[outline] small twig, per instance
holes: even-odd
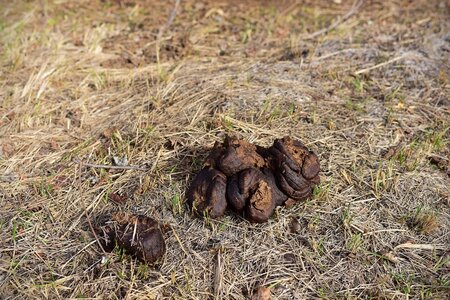
[[[437,245],[429,244],[415,244],[407,242],[396,246],[394,249],[395,250],[403,248],[409,249],[413,249],[432,250],[445,249],[445,246],[436,244]]]
[[[80,161],[79,165],[79,169],[77,181],[80,194],[80,199],[82,206],[83,211],[87,220],[89,227],[94,236],[97,243],[104,254],[106,253],[106,252],[97,235],[90,219],[90,217],[87,211],[87,209],[84,203],[83,198],[83,190],[81,181],[82,169],[81,167],[82,165]]]
[[[157,40],[159,41],[161,39],[164,32],[166,30],[170,27],[174,20],[177,13],[177,10],[181,1],[182,0],[176,0],[175,3],[175,5],[164,26],[161,27],[158,33],[158,35]]]
[[[351,17],[356,14],[357,14],[363,2],[363,0],[356,0],[353,4],[351,8],[346,14],[339,18],[329,26],[327,27],[312,33],[306,36],[304,39],[307,40],[313,39],[319,36],[327,33],[334,29]]]
[[[71,261],[77,256],[84,251],[93,244],[97,242],[98,241],[92,241],[86,245],[80,250],[70,258],[61,266],[61,270],[65,268],[70,261]]]
[[[341,55],[339,54],[351,53],[367,51],[371,50],[367,48],[347,48],[349,49],[344,49],[327,54],[326,54],[322,56],[313,58],[312,61],[315,61],[313,62],[324,60],[334,56]]]
[[[84,163],[77,159],[74,159],[75,162],[80,164],[84,166],[95,168],[113,169],[132,170],[148,171],[148,168],[144,168],[137,166],[118,166],[108,165],[96,164]]]
[[[183,244],[180,239],[176,231],[172,226],[171,228],[173,233],[182,250],[188,258],[190,256],[189,254],[184,247]]]
[[[136,218],[134,226],[132,238],[131,243],[132,247],[134,244],[135,239],[137,230],[137,223],[138,219]]]
[[[364,232],[364,230],[363,230],[357,226],[353,224],[350,224],[350,228],[351,227],[356,230],[360,233],[363,234]]]
[[[402,59],[406,57],[406,55],[403,55],[396,57],[387,61],[373,66],[368,68],[362,69],[358,71],[357,71],[353,74],[357,75],[368,72],[375,69],[385,66]]]
[[[136,166],[122,166],[104,165],[99,165],[93,164],[85,163],[82,165],[94,168],[98,168],[113,169],[133,170],[147,171],[149,169]]]
[[[221,249],[218,249],[217,253],[216,254],[216,261],[214,273],[214,299],[221,299],[220,294],[221,294],[222,282],[222,275],[221,256]]]
[[[400,229],[384,229],[382,230],[377,230],[369,232],[364,233],[363,236],[371,235],[376,233],[391,232],[404,232],[408,230]]]
[[[175,0],[175,5],[171,12],[167,21],[160,29],[157,37],[155,46],[156,48],[156,56],[158,67],[159,70],[160,60],[159,54],[160,50],[160,43],[163,35],[166,30],[170,27],[174,20],[177,13],[177,10],[181,1],[182,0]]]

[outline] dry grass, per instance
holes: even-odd
[[[283,1],[215,2],[181,1],[174,21],[160,33],[174,6],[170,1],[1,1],[0,8],[0,299],[154,299],[242,299],[258,285],[269,286],[276,299],[345,298],[444,299],[449,291],[449,178],[446,171],[430,163],[429,156],[449,157],[449,5],[444,1],[366,1],[345,19],[338,19],[351,11],[351,1],[307,1],[300,3]],[[220,220],[199,220],[190,215],[183,203],[185,186],[200,165],[209,147],[228,132],[267,146],[275,138],[289,134],[304,141],[320,155],[323,181],[311,200],[291,208],[281,208],[267,224],[253,225],[231,213]],[[118,210],[144,213],[162,220],[173,228],[165,234],[169,250],[161,266],[152,269],[120,253],[102,253],[87,223],[98,215]],[[102,169],[82,164],[111,165],[113,157],[127,159],[129,164],[146,170]],[[126,203],[118,204],[108,198],[110,192],[127,197]]]

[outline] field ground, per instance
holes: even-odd
[[[257,285],[268,286],[274,299],[346,298],[399,299],[444,299],[449,292],[450,254],[449,178],[450,8],[447,1],[235,1],[148,1],[0,1],[0,299],[245,299]],[[219,220],[203,220],[193,217],[183,204],[185,186],[199,168],[209,148],[226,134],[237,135],[262,145],[270,145],[274,138],[291,135],[303,141],[320,156],[322,182],[310,200],[289,208],[279,208],[267,224],[254,225],[231,213]],[[142,213],[155,217],[165,224],[168,252],[160,266],[148,267],[121,253],[102,253],[90,228],[98,216],[118,210]],[[98,168],[125,160],[133,168],[129,170]]]

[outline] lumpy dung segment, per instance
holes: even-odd
[[[297,200],[304,200],[311,196],[313,187],[320,182],[319,174],[320,170],[319,160],[316,154],[310,150],[302,143],[289,137],[275,140],[272,146],[267,148],[253,144],[241,139],[226,137],[223,143],[216,143],[205,161],[203,169],[194,177],[187,192],[187,201],[191,208],[199,215],[207,215],[214,218],[222,216],[228,206],[236,212],[245,216],[248,220],[259,223],[267,221],[273,213],[276,207],[284,204],[288,199]]]

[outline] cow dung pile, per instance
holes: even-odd
[[[271,147],[266,148],[253,144],[241,139],[226,137],[223,143],[216,143],[204,163],[203,167],[193,180],[187,192],[187,198],[190,208],[199,215],[215,218],[221,217],[229,206],[252,222],[262,223],[268,220],[277,206],[284,205],[288,200],[295,201],[304,200],[311,196],[313,187],[320,183],[319,174],[320,169],[318,157],[299,141],[287,137],[276,139]],[[120,212],[107,216],[102,216],[97,224],[96,229],[101,244],[105,251],[113,251],[117,246],[125,250],[129,254],[148,264],[154,264],[161,260],[165,253],[166,249],[164,238],[157,221],[147,216]]]
[[[223,143],[216,143],[204,163],[202,168],[192,181],[187,193],[187,201],[192,210],[199,215],[214,218],[221,217],[225,212],[227,207],[231,207],[236,212],[243,215],[252,222],[262,223],[267,221],[274,211],[276,206],[284,205],[288,200],[295,201],[304,200],[311,196],[313,187],[320,182],[319,174],[320,168],[318,157],[302,143],[289,137],[275,140],[272,146],[267,148],[256,145],[241,139],[226,137]]]

